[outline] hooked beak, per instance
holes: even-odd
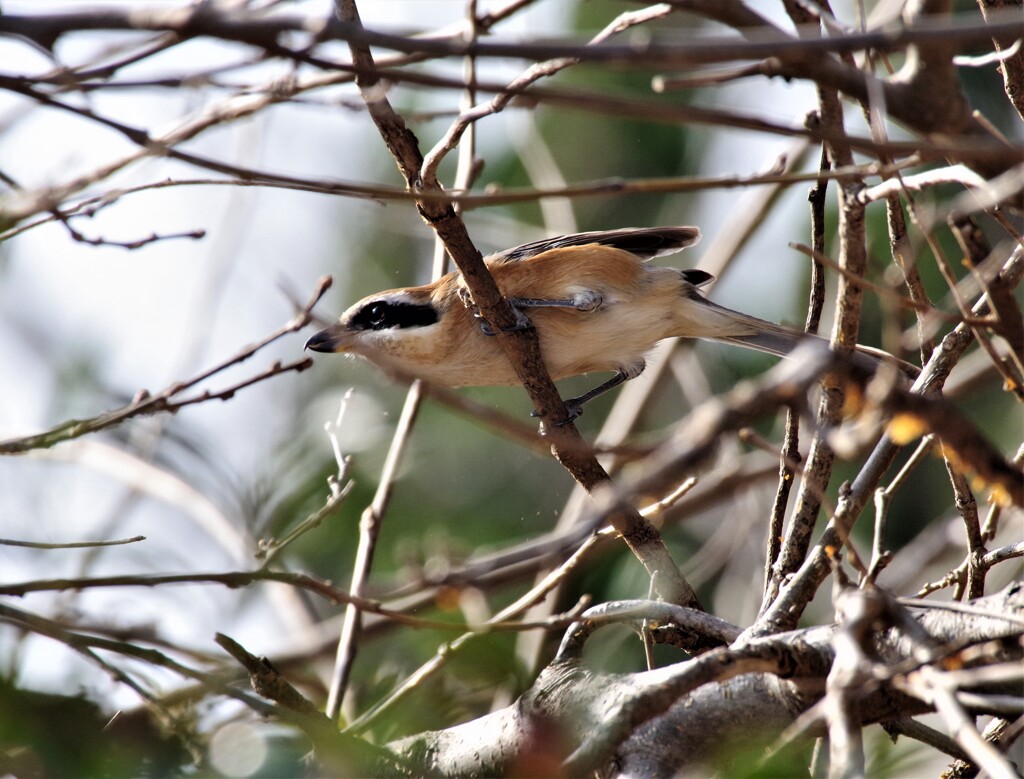
[[[308,339],[305,345],[305,349],[326,353],[333,353],[345,351],[345,333],[346,329],[342,324],[337,324],[320,331]]]

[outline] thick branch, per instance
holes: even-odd
[[[563,657],[543,671],[533,686],[516,703],[484,717],[447,730],[424,733],[392,743],[391,748],[411,763],[416,771],[432,775],[496,775],[511,772],[526,759],[556,761],[561,751],[576,752],[564,769],[572,776],[613,764],[620,774],[655,777],[712,771],[706,764],[729,754],[735,761],[759,752],[820,697],[832,662],[834,629],[820,626],[738,647],[717,649],[699,658],[662,669],[634,674],[599,674],[586,669],[574,657]],[[1001,593],[975,602],[977,616],[930,610],[917,621],[938,646],[955,640],[958,647],[1020,634],[1020,627],[998,615],[1024,615],[1024,587],[1012,586]],[[861,723],[900,719],[927,711],[925,704],[883,685],[860,700]],[[888,669],[913,661],[919,645],[893,633],[881,632],[870,636],[872,657],[884,657]],[[539,738],[542,731],[562,739]]]

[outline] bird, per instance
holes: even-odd
[[[659,341],[671,337],[698,338],[724,342],[784,357],[809,339],[823,339],[727,308],[708,300],[700,290],[715,277],[700,269],[679,269],[649,264],[649,260],[691,247],[701,239],[700,229],[690,225],[586,232],[539,240],[493,254],[484,260],[500,291],[516,312],[520,327],[535,327],[544,361],[552,380],[597,372],[615,372],[612,378],[580,396],[565,401],[570,420],[582,414],[584,404],[644,372],[646,355]],[[304,346],[311,351],[358,355],[386,369],[390,367],[432,383],[450,387],[519,385],[520,381],[489,323],[476,311],[460,273],[453,271],[426,285],[386,290],[363,298],[345,311],[338,322],[312,335]],[[872,372],[881,361],[901,362],[879,350],[858,346],[853,357]]]

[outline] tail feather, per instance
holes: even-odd
[[[822,342],[827,342],[826,338],[801,331],[784,327],[716,305],[705,299],[705,303],[709,304],[717,313],[727,314],[741,332],[710,335],[703,337],[714,340],[782,357],[787,357],[800,345],[810,340]],[[883,364],[893,365],[912,378],[918,376],[919,368],[882,350],[866,346],[856,345],[850,359],[856,367],[873,373]]]
[[[729,336],[723,336],[713,339],[719,341],[782,357],[786,357],[804,341],[817,337],[809,334],[785,333],[762,331],[751,335]]]

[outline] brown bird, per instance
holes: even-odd
[[[526,312],[538,335],[544,361],[553,380],[599,371],[615,371],[615,377],[581,396],[565,402],[573,418],[585,402],[643,373],[646,355],[660,340],[670,337],[708,338],[782,356],[813,336],[722,307],[706,299],[698,288],[714,279],[702,270],[684,270],[648,265],[646,261],[691,246],[701,238],[697,227],[658,227],[589,232],[536,241],[489,256],[485,261],[499,289],[517,311]],[[450,387],[516,385],[520,381],[488,325],[474,312],[461,276],[456,271],[423,286],[388,290],[367,297],[350,307],[335,324],[311,336],[305,347],[314,351],[354,353],[386,368],[391,365],[426,381]],[[885,353],[860,346],[854,358],[873,370],[880,360],[899,362]]]

